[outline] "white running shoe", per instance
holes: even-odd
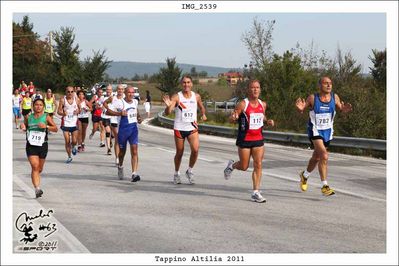
[[[195,184],[194,177],[194,176],[193,172],[189,172],[188,169],[185,174],[189,182],[189,184]]]
[[[230,179],[232,173],[234,169],[233,169],[232,165],[234,164],[234,160],[229,160],[227,166],[224,170],[224,177],[226,180]]]
[[[253,202],[262,203],[266,202],[266,199],[259,193],[261,192],[256,192],[251,194],[251,199]]]
[[[173,183],[176,184],[181,184],[181,181],[180,174],[174,174]]]

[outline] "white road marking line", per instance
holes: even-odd
[[[384,199],[368,196],[363,195],[346,190],[337,188],[333,189],[343,194],[347,194],[348,195],[366,199],[381,202],[386,202],[386,199]],[[266,176],[269,176],[285,180],[294,182],[298,182],[298,179],[294,178],[292,178],[276,174],[271,173],[267,173]],[[225,164],[224,163],[226,162],[217,161],[208,159],[203,157],[199,157],[198,159],[208,162],[217,162]],[[170,153],[175,153],[175,151],[173,150],[169,150],[158,147],[156,148]],[[319,184],[308,182],[308,184],[312,186],[317,187],[319,186]],[[247,172],[252,172],[254,168],[249,168],[248,167]]]
[[[175,151],[173,150],[166,149],[158,147],[156,147],[156,149],[164,151],[171,153],[175,153]]]
[[[217,162],[219,161],[211,160],[207,159],[203,157],[198,157],[199,160],[202,160],[208,162]]]
[[[217,162],[219,161],[212,160],[202,157],[198,157],[198,160],[200,160],[208,162]],[[168,152],[169,153],[175,153],[175,150],[171,150],[163,148],[157,147],[156,148],[156,149]],[[183,153],[188,156],[191,154],[189,153]]]
[[[69,231],[54,217],[51,218],[55,220],[55,221],[59,231],[60,232],[56,235],[61,238],[64,243],[71,249],[68,253],[90,253],[90,252],[73,234]],[[30,195],[34,195],[35,194],[34,190],[23,182],[21,178],[17,175],[13,175],[13,181],[22,189],[28,194]],[[36,209],[45,209],[36,199],[36,201],[35,205],[39,207]]]
[[[363,195],[346,190],[337,188],[334,188],[334,190],[343,194],[347,194],[348,195],[366,199],[376,201],[382,202],[386,202],[386,199],[383,199],[369,196]],[[266,176],[269,176],[290,181],[297,182],[299,183],[299,177],[297,178],[292,178],[276,174],[271,173],[267,173]],[[312,183],[308,181],[308,184],[314,186],[314,187],[318,187],[321,185],[313,183]],[[248,168],[247,171],[253,171],[253,169]]]

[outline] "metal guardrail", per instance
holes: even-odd
[[[334,137],[334,141],[331,142],[330,146],[341,147],[356,148],[361,149],[381,151],[386,151],[386,140],[372,139],[362,138],[342,137],[336,136],[338,137]],[[294,133],[286,132],[280,132],[264,130],[263,133],[264,140],[273,141],[283,142],[288,143],[294,143],[309,144],[309,140],[307,134]],[[237,134],[237,129],[228,127],[199,124],[199,131],[205,132],[216,135],[235,137]],[[163,116],[163,112],[159,112],[157,118],[159,122],[172,126],[173,126],[174,120]]]

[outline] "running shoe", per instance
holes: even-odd
[[[101,147],[105,147],[105,144],[104,143],[100,143],[99,147],[100,146]]]
[[[189,172],[187,169],[186,174],[185,172],[187,178],[189,182],[189,184],[195,184],[194,177],[194,176],[193,172]]]
[[[251,200],[254,202],[261,203],[265,203],[266,201],[266,199],[259,193],[261,192],[254,192],[256,193],[252,193],[251,196]]]
[[[43,193],[44,192],[40,189],[37,189],[35,192],[36,198],[42,197]]]
[[[118,166],[118,177],[121,181],[122,179],[123,181],[124,175],[123,167]]]
[[[85,144],[83,142],[81,146],[82,152],[85,151]]]
[[[72,154],[75,156],[77,154],[77,150],[75,145],[72,150]]]
[[[301,171],[299,175],[300,177],[300,187],[302,191],[306,191],[308,187],[307,183],[307,179],[304,175],[304,171],[302,171],[302,173]]]
[[[232,173],[234,169],[233,169],[232,165],[234,164],[234,160],[229,160],[227,166],[224,170],[224,177],[226,180],[230,179]]]
[[[95,135],[93,134],[95,133],[91,133],[89,136],[90,141],[93,137]]]
[[[107,154],[108,155],[112,155],[111,149],[108,149]]]
[[[82,152],[82,146],[80,144],[78,147],[78,152]]]
[[[140,176],[136,174],[137,175],[132,175],[132,177],[130,178],[132,178],[131,182],[136,182],[140,181]]]
[[[335,191],[332,189],[327,185],[323,185],[323,187],[321,189],[322,194],[325,196],[330,196],[335,194]]]
[[[67,165],[68,164],[72,162],[72,158],[70,157],[68,157],[68,159],[66,161]]]
[[[181,184],[181,181],[180,174],[174,174],[173,183],[176,184]]]

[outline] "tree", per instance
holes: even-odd
[[[208,76],[208,73],[205,71],[200,71],[198,74],[199,77],[204,78]]]
[[[256,68],[262,68],[266,63],[270,62],[273,54],[272,47],[272,34],[275,24],[275,20],[265,22],[259,21],[255,18],[251,29],[243,34],[241,38],[244,43],[248,49],[251,57],[255,64]]]
[[[133,81],[138,81],[142,78],[136,73],[135,74],[131,79]]]
[[[197,87],[195,91],[201,96],[201,99],[203,102],[211,100],[211,96],[210,96],[209,92],[199,87]]]
[[[58,74],[58,84],[62,89],[69,85],[75,85],[76,81],[81,80],[82,69],[81,65],[79,61],[79,56],[80,52],[78,44],[74,44],[75,39],[74,28],[70,27],[61,27],[60,31],[56,31],[54,39],[55,43],[54,51],[55,57],[55,63]]]
[[[29,81],[33,81],[37,87],[52,87],[53,80],[49,80],[49,78],[54,77],[54,71],[51,64],[49,54],[49,47],[47,42],[39,39],[39,35],[33,31],[33,25],[29,20],[29,16],[24,16],[21,23],[17,23],[13,22],[13,81],[14,87],[18,87],[21,80]]]
[[[334,60],[330,58],[325,50],[323,50],[319,53],[316,45],[313,40],[312,41],[308,48],[302,48],[298,42],[295,48],[291,49],[291,52],[295,55],[301,57],[301,63],[302,67],[306,70],[313,71],[319,74],[328,72],[333,69],[335,64]]]
[[[192,78],[197,77],[198,74],[196,70],[196,67],[192,67],[190,70],[190,73],[191,77],[194,77]]]
[[[261,83],[262,89],[261,98],[267,100],[270,117],[275,117],[279,122],[276,127],[276,129],[283,130],[289,129],[299,131],[303,129],[304,122],[307,118],[298,117],[296,111],[293,107],[295,100],[299,97],[306,97],[305,95],[311,93],[318,78],[311,72],[305,70],[301,64],[301,58],[288,51],[287,51],[281,56],[275,54],[271,62],[265,65],[262,71],[255,72],[255,76]]]
[[[373,57],[369,56],[369,58],[372,62],[374,66],[369,68],[371,72],[370,72],[372,76],[377,88],[378,88],[382,91],[386,91],[386,49],[383,50],[385,51],[379,51],[375,49],[372,50],[373,56],[372,54]]]
[[[175,93],[179,90],[180,77],[181,77],[182,70],[176,65],[176,61],[175,58],[167,58],[166,61],[167,66],[160,69],[159,73],[157,75],[157,82],[160,84],[156,87],[163,92],[168,94],[171,95]]]
[[[94,52],[93,50],[93,56],[91,57],[87,57],[83,63],[82,66],[82,77],[83,83],[87,86],[91,86],[100,81],[103,80],[109,79],[109,76],[106,77],[105,72],[110,66],[111,61],[107,60],[109,59],[105,57],[105,50],[103,50],[100,54],[100,51]]]
[[[337,62],[337,70],[335,74],[335,84],[339,86],[348,85],[352,84],[352,83],[357,81],[360,77],[360,73],[362,68],[360,64],[357,64],[356,60],[353,57],[350,51],[349,51],[344,54],[338,45],[336,58]]]

